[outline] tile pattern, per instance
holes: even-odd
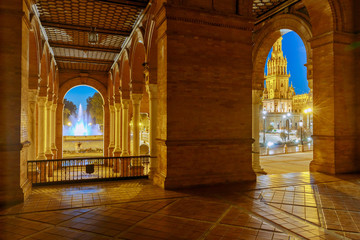
[[[233,184],[179,191],[166,191],[153,185],[147,180],[140,180],[41,187],[34,188],[31,197],[24,203],[0,212],[1,239],[132,239],[136,240],[175,239],[221,239],[225,240],[242,239],[360,239],[360,190],[360,175],[330,176],[318,173],[298,173],[266,176],[258,177],[257,183],[241,184]]]

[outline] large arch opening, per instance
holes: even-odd
[[[297,33],[288,29],[280,29],[281,36],[274,43],[267,57],[264,69],[264,85],[262,97],[260,101],[261,111],[259,119],[260,159],[263,170],[269,174],[289,173],[309,171],[309,165],[313,158],[313,143],[312,139],[313,129],[312,112],[313,114],[313,101],[312,92],[309,87],[306,64],[307,62],[306,49],[303,41]]]
[[[104,156],[104,99],[100,92],[94,88],[86,85],[79,85],[70,89],[65,95],[63,99],[64,104],[63,113],[63,123],[62,127],[63,139],[63,144],[62,153],[64,158],[85,157],[91,157]]]
[[[309,165],[313,158],[313,149],[311,136],[313,131],[312,117],[314,111],[312,106],[313,94],[312,51],[309,41],[312,37],[311,27],[307,22],[293,15],[287,14],[277,16],[270,20],[254,34],[253,65],[253,137],[255,141],[253,149],[253,167],[256,172],[272,174],[309,171]],[[277,42],[281,47],[270,61],[273,49]]]

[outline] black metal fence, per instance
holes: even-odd
[[[112,179],[141,178],[145,178],[148,176],[150,164],[150,156],[132,156],[128,157],[111,157],[89,158],[60,159],[50,160],[33,160],[27,162],[27,175],[29,180],[35,185],[57,183],[62,183],[78,181],[92,181]]]

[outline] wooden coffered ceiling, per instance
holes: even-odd
[[[147,5],[150,0],[38,0],[36,4],[40,17],[40,21],[46,32],[50,46],[52,47],[56,61],[60,70],[68,69],[73,70],[98,71],[109,71],[116,56],[120,51],[123,43],[130,34],[135,23],[142,11]],[[92,28],[96,28],[95,32],[98,33],[98,41],[95,45],[88,42],[88,34]]]
[[[255,17],[259,17],[265,13],[271,10],[281,4],[289,0],[254,0],[253,5],[253,13]]]

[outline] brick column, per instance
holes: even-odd
[[[52,137],[52,101],[47,101],[46,106],[46,116],[45,125],[44,127],[46,128],[45,135],[45,148],[46,150],[45,154],[47,159],[53,159],[52,146],[51,147]]]
[[[122,150],[120,145],[121,141],[121,134],[120,136],[121,128],[121,103],[115,103],[115,148],[113,153],[115,157],[117,157],[121,156]]]
[[[253,169],[256,173],[260,173],[265,174],[267,173],[261,168],[260,163],[260,157],[259,159],[260,151],[259,131],[260,113],[260,99],[262,92],[262,90],[252,90],[252,137],[254,141],[252,145],[252,165]]]
[[[155,84],[147,84],[147,91],[149,95],[149,100],[150,124],[150,136],[149,140],[150,144],[150,154],[151,158],[150,163],[150,167],[149,178],[152,179],[156,171],[157,165],[157,148],[156,144],[157,130],[157,85]]]
[[[129,126],[128,115],[129,103],[129,99],[122,99],[122,152],[121,156],[127,156],[129,155],[128,150],[129,143],[128,142],[128,136],[129,132],[128,128]]]
[[[314,79],[313,86],[313,130],[314,152],[313,160],[310,165],[310,170],[329,173],[333,174],[338,173],[347,173],[359,171],[360,167],[356,153],[357,149],[356,142],[357,137],[356,130],[358,124],[356,118],[358,115],[356,101],[357,94],[358,89],[354,87],[358,81],[355,75],[356,58],[355,52],[346,49],[354,40],[354,35],[348,33],[334,32],[330,32],[315,37],[311,40],[311,44],[313,51],[313,75]]]
[[[179,188],[200,185],[207,185],[230,182],[247,181],[254,181],[256,176],[252,168],[252,118],[252,34],[253,26],[252,19],[244,16],[236,16],[235,12],[231,15],[217,14],[214,10],[210,13],[200,9],[181,7],[169,4],[161,7],[155,19],[158,31],[157,47],[158,53],[157,81],[158,95],[158,170],[154,177],[154,183],[165,188]],[[242,1],[238,9],[247,11],[244,6],[246,1]]]

